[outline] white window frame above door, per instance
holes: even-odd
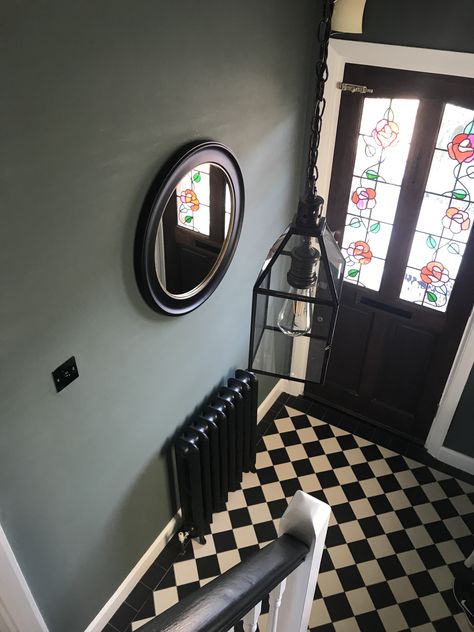
[[[326,105],[321,133],[318,166],[319,172],[318,191],[327,202],[330,185],[341,95],[337,83],[342,82],[346,63],[396,69],[474,78],[474,58],[473,54],[351,41],[332,39],[329,44],[328,64],[329,76],[325,91]],[[472,471],[473,460],[447,449],[442,446],[452,420],[453,415],[466,381],[465,371],[455,370],[459,363],[455,361],[446,385],[445,391],[426,443],[429,452],[441,460],[468,471]],[[468,321],[459,349],[457,357],[473,357],[474,335],[474,318]],[[307,349],[302,345],[296,347],[292,363],[300,369],[307,364]],[[293,394],[301,394],[304,386],[297,384],[293,390]],[[449,410],[442,407],[449,401]],[[447,398],[448,388],[451,396]]]

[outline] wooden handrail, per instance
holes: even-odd
[[[200,589],[192,593],[151,621],[140,628],[144,632],[226,632],[241,619],[303,562],[309,551],[309,546],[290,535],[285,534],[262,549],[254,553],[243,561]]]

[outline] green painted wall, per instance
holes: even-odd
[[[100,2],[47,1],[3,3],[1,24],[0,177],[1,214],[0,265],[2,295],[0,305],[0,520],[51,632],[78,632],[84,629],[169,520],[171,513],[165,465],[160,453],[167,439],[211,390],[234,368],[246,365],[252,284],[268,248],[296,209],[305,117],[318,4],[312,0],[244,0],[236,4],[217,1],[104,0]],[[176,319],[159,316],[146,307],[137,291],[132,268],[132,244],[138,212],[149,183],[162,163],[182,143],[208,136],[229,145],[239,158],[246,183],[246,209],[241,240],[227,276],[212,298],[193,314]],[[74,353],[81,377],[59,395],[54,389],[50,371]]]

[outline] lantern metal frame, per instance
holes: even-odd
[[[328,240],[339,254],[340,250],[323,217],[319,217],[309,225],[304,226],[298,220],[298,213],[292,222],[279,237],[270,250],[254,285],[253,290],[249,355],[249,369],[256,373],[273,377],[288,379],[302,383],[320,383],[325,380],[340,302],[345,261],[341,253],[339,261],[332,261],[328,251]],[[271,331],[278,335],[285,336],[276,325],[268,325],[268,301],[272,297],[285,300],[297,300],[313,305],[313,314],[317,314],[317,307],[322,306],[331,309],[330,323],[326,330],[327,334],[322,337],[318,331],[318,323],[313,321],[311,329],[308,333],[294,338],[287,336],[288,340],[303,339],[309,339],[309,344],[314,340],[327,341],[324,347],[324,357],[322,362],[321,379],[316,380],[294,376],[291,371],[285,372],[265,370],[259,367],[256,359],[262,340],[265,331]],[[286,248],[292,237],[303,238],[312,237],[316,239],[320,252],[319,277],[316,281],[316,291],[314,296],[297,296],[287,291],[271,289],[271,275],[276,263],[284,256],[290,257],[291,253]],[[267,297],[264,320],[265,324],[258,332],[257,317],[259,297]],[[321,282],[322,267],[323,277],[328,286],[323,299],[317,285]],[[331,270],[339,263],[338,286]],[[322,198],[318,198],[318,202],[322,203]]]
[[[317,194],[318,167],[317,163],[323,115],[325,108],[324,88],[328,78],[327,56],[335,0],[323,0],[323,11],[318,30],[319,52],[315,67],[315,99],[310,131],[305,188],[305,192],[293,221],[272,247],[254,285],[252,307],[249,358],[249,369],[260,374],[305,383],[321,383],[325,380],[340,301],[345,261],[340,248],[328,228],[322,213],[323,199]],[[295,355],[295,344],[288,345],[287,340],[309,339],[307,350],[311,360],[311,341],[325,341],[324,347],[320,344],[317,367],[312,373],[307,370],[310,365],[307,361],[303,376],[296,375],[292,368]],[[283,286],[292,288],[293,292],[270,288],[271,272],[286,254],[291,260]],[[295,303],[288,312],[292,318],[293,328],[282,327],[285,303],[277,318],[275,308],[269,316],[269,298],[291,301]],[[268,338],[268,344],[262,341],[266,331],[286,337],[286,349],[276,350],[274,339]],[[323,316],[316,317],[318,305],[332,309],[329,325],[318,325],[317,320],[324,321]],[[289,252],[284,251],[291,238],[300,236],[302,240]],[[296,326],[299,309],[307,326]],[[284,372],[275,369],[280,361],[286,366]],[[311,246],[311,237],[318,242],[319,251]],[[275,370],[268,370],[260,365],[270,362]],[[262,312],[259,302],[261,296],[266,297]],[[326,243],[332,242],[332,251],[330,256]],[[337,287],[332,269],[337,269]],[[311,305],[311,309],[301,308],[301,303]],[[256,360],[260,349],[262,357],[261,362]],[[319,274],[316,274],[317,260],[319,258]],[[313,297],[307,290],[315,290]],[[278,283],[282,283],[281,270]]]

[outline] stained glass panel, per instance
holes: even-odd
[[[198,169],[191,170],[179,183],[176,189],[177,203],[177,221],[178,225],[193,231],[209,236],[210,232],[210,164],[201,164]]]
[[[446,310],[470,232],[474,215],[474,111],[447,104],[438,136],[425,192],[411,249],[400,295],[402,299],[440,311]]]
[[[387,253],[412,136],[419,101],[411,99],[397,99],[365,98],[363,108],[352,185],[348,207],[342,248],[346,261],[345,280],[376,291],[380,288]]]

